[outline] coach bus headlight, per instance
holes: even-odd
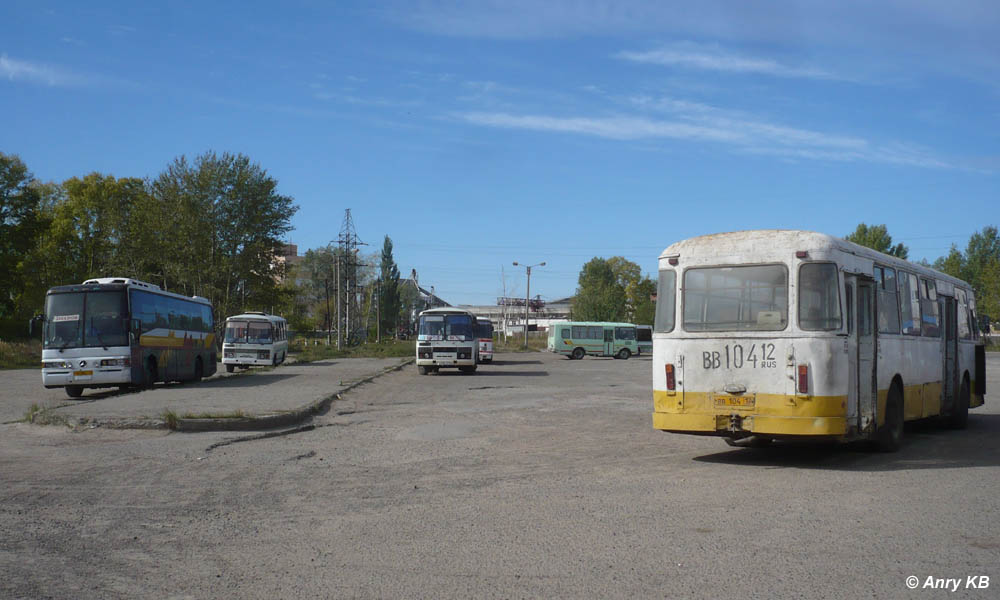
[[[224,351],[224,358],[235,358],[235,351],[233,350],[228,349]]]
[[[428,349],[429,350],[425,350],[421,349],[419,352],[419,358],[422,359],[431,359],[433,354],[432,350]]]
[[[471,349],[459,349],[457,352],[457,359],[471,359]]]
[[[268,350],[258,350],[257,354],[257,358],[260,359],[265,360],[270,358],[270,351]]]
[[[71,368],[71,364],[66,361],[42,361],[42,368]]]
[[[121,367],[126,367],[130,366],[130,358],[116,358],[112,359],[101,359],[98,366],[105,367],[112,367],[116,366]]]

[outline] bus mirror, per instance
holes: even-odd
[[[29,337],[34,337],[36,324],[42,322],[45,317],[41,314],[35,314],[29,321]]]
[[[138,319],[131,319],[130,324],[130,329],[133,336],[137,339],[140,337],[141,329],[141,321]]]

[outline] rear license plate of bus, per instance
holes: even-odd
[[[751,408],[755,406],[755,396],[714,396],[714,406],[718,408]]]

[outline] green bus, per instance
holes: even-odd
[[[556,322],[550,326],[547,347],[549,351],[568,356],[572,359],[581,359],[588,354],[596,356],[612,356],[618,359],[628,359],[634,354],[638,354],[638,347],[636,337],[636,326],[628,323],[598,322],[570,322]]]

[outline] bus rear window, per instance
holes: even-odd
[[[659,280],[658,282],[655,321],[654,327],[657,332],[670,332],[674,330],[675,320],[676,276],[675,271],[667,269],[659,271]]]
[[[834,263],[808,263],[802,265],[799,272],[798,297],[798,313],[799,325],[803,330],[814,331],[822,331],[837,330],[841,328],[842,316],[840,302],[838,270]]]
[[[687,269],[684,274],[683,301],[683,327],[689,331],[774,331],[786,329],[788,319],[788,274],[785,265],[761,265],[757,266],[736,266]]]

